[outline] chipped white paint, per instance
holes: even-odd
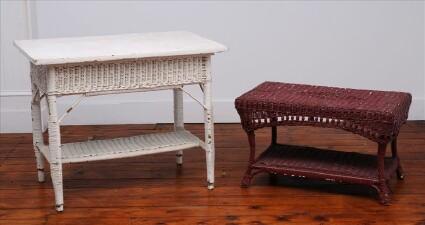
[[[214,127],[212,101],[211,85],[210,62],[210,58],[208,58],[206,62],[206,66],[207,70],[206,73],[207,77],[202,89],[204,93],[204,115],[205,137],[205,146],[207,165],[207,181],[208,189],[214,189],[214,168],[215,157],[214,134]]]
[[[40,149],[42,145],[44,145],[43,141],[42,128],[41,110],[40,103],[40,95],[36,88],[33,88],[33,99],[31,105],[32,119],[33,139],[33,143],[35,154],[37,167],[38,181],[41,182],[45,182],[44,167],[44,160],[41,154]]]
[[[44,158],[49,162],[55,197],[57,211],[63,211],[63,188],[62,163],[68,163],[112,159],[137,156],[164,152],[175,151],[177,164],[181,165],[183,161],[183,149],[200,147],[206,150],[207,178],[208,189],[214,189],[214,138],[212,106],[210,63],[211,55],[217,52],[224,51],[226,47],[188,32],[167,32],[169,33],[121,35],[102,37],[52,39],[25,41],[17,41],[16,45],[31,59],[31,77],[33,97],[32,107],[34,149],[37,162],[38,178],[40,182],[44,181]],[[78,105],[80,98],[59,118],[56,103],[58,96],[80,94],[85,97],[103,94],[114,94],[141,91],[163,90],[164,89],[173,89],[174,101],[174,132],[144,135],[106,140],[96,140],[84,142],[61,144],[60,127],[60,122],[72,109]],[[205,141],[202,141],[192,134],[184,129],[183,108],[183,86],[191,84],[200,85],[204,94],[203,101],[205,129]],[[42,97],[47,97],[49,116],[48,115],[49,145],[45,145],[42,139],[40,101]]]

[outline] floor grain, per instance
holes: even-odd
[[[276,182],[271,183],[268,174],[256,175],[250,188],[244,189],[239,187],[240,181],[247,165],[248,153],[248,145],[245,134],[239,124],[216,124],[216,189],[208,192],[206,185],[205,153],[199,148],[186,150],[184,154],[184,164],[182,168],[176,167],[173,153],[167,153],[122,159],[64,165],[64,189],[65,211],[57,214],[53,207],[54,196],[49,176],[42,185],[36,181],[35,162],[32,147],[32,138],[30,134],[0,134],[0,225],[24,225],[59,224],[63,225],[98,224],[125,225],[156,224],[314,224],[320,225],[333,224],[373,225],[378,224],[402,224],[425,225],[425,121],[409,122],[403,127],[399,137],[399,150],[406,175],[405,181],[398,181],[395,177],[389,182],[393,193],[392,206],[382,206],[377,202],[375,191],[365,186],[340,184],[282,177],[278,177]],[[278,139],[280,143],[307,145],[323,148],[373,153],[377,150],[375,144],[361,137],[340,130],[304,127],[280,127]],[[66,126],[62,128],[62,142],[68,142],[117,137],[172,130],[172,125],[167,124],[149,125]],[[257,149],[264,149],[270,142],[270,129],[262,129],[257,132]],[[203,126],[199,124],[187,124],[186,128],[199,137],[203,137]]]

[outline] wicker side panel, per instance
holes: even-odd
[[[386,143],[393,139],[398,135],[401,125],[405,123],[411,102],[411,95],[408,93],[384,91],[379,91],[339,88],[319,86],[292,84],[273,82],[264,82],[236,99],[235,106],[241,118],[241,122],[243,127],[246,131],[250,131],[264,127],[268,127],[280,125],[301,126],[312,126],[334,128],[342,129],[365,137],[373,141],[381,143]]]
[[[241,118],[241,123],[244,129],[248,131],[254,130],[266,127],[279,126],[311,126],[327,128],[335,128],[344,130],[364,137],[379,143],[386,143],[398,136],[400,125],[390,124],[377,121],[364,121],[358,120],[354,117],[350,120],[344,120],[337,117],[331,118],[316,116],[310,116],[290,114],[279,112],[255,111],[248,111],[237,109]]]
[[[112,62],[104,62],[76,65],[67,65],[55,66],[56,82],[56,92],[59,94],[68,94],[94,92],[127,90],[186,84],[200,83],[206,81],[207,61],[209,56],[185,56],[183,57],[172,57],[132,60]]]
[[[32,83],[33,84],[35,85],[40,92],[40,95],[47,93],[47,81],[48,67],[46,66],[37,66],[31,63],[30,70],[30,75]]]

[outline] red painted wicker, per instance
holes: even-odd
[[[393,173],[397,172],[399,179],[403,178],[402,170],[397,152],[396,140],[401,126],[406,121],[411,101],[410,93],[363,90],[271,82],[265,82],[236,99],[235,106],[241,118],[241,123],[249,138],[251,153],[248,169],[242,182],[242,186],[248,186],[253,176],[260,172],[268,172],[286,175],[302,176],[343,182],[364,184],[372,186],[378,191],[381,202],[386,205],[389,201],[389,191],[387,181]],[[342,129],[362,136],[378,143],[378,150],[377,157],[363,154],[331,151],[302,147],[280,145],[276,143],[276,128],[280,125],[316,126]],[[255,130],[264,127],[272,127],[272,144],[259,158],[255,160]],[[392,156],[385,158],[386,145],[391,142]]]

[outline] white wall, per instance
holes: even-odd
[[[30,3],[30,21],[26,22],[25,2],[7,2],[1,1],[1,132],[30,132],[28,64],[12,45],[12,39],[25,39],[32,35],[37,38],[177,30],[189,30],[227,45],[231,50],[214,56],[213,69],[215,112],[217,122],[238,122],[238,117],[233,106],[233,99],[262,81],[267,80],[358,88],[406,91],[412,93],[414,98],[409,119],[425,119],[424,107],[425,103],[424,20],[425,3],[421,1],[275,1],[268,2],[243,1],[171,1],[144,2],[138,1],[39,1]],[[65,124],[140,123],[171,122],[171,91],[156,93],[128,94],[121,96],[103,96],[87,100],[65,120]],[[185,120],[189,122],[201,122],[201,114],[197,104],[187,99]],[[63,98],[61,108],[70,103],[71,98]]]

